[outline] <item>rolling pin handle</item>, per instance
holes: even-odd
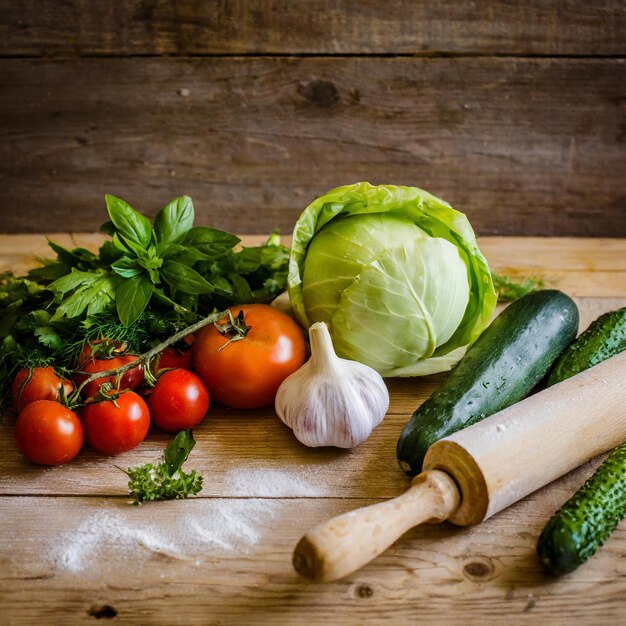
[[[460,507],[460,494],[456,484],[444,471],[430,470],[416,476],[410,488],[397,498],[342,514],[311,529],[300,541],[294,550],[293,565],[299,574],[315,581],[332,581],[343,577],[355,571],[379,555],[409,529],[424,522],[435,523],[445,520]]]

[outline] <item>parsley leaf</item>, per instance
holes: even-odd
[[[497,294],[498,302],[512,302],[532,292],[542,289],[544,284],[541,279],[532,277],[526,277],[523,281],[519,282],[504,274],[500,274],[492,273],[493,284]]]
[[[196,443],[190,430],[183,430],[178,433],[168,445],[164,453],[163,461],[154,467],[151,463],[128,469],[127,474],[129,478],[128,486],[135,505],[139,506],[146,501],[174,499],[182,499],[201,492],[203,479],[194,469],[189,473],[183,472],[182,467]]]

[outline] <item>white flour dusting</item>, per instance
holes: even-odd
[[[279,501],[253,499],[228,501],[199,499],[193,502],[177,503],[176,524],[158,524],[153,521],[158,516],[161,503],[147,504],[139,510],[126,511],[114,510],[110,511],[100,510],[83,519],[74,529],[68,519],[67,531],[55,540],[50,555],[58,568],[78,572],[98,565],[103,555],[115,559],[136,559],[158,553],[172,558],[194,560],[203,555],[210,556],[226,553],[246,553],[262,539],[261,529],[271,527],[270,521],[276,517],[277,510],[283,503]]]
[[[226,502],[212,501],[210,507],[204,515],[191,518],[183,519],[182,524],[189,527],[196,541],[230,550],[246,551],[249,547],[258,543],[261,538],[259,528],[266,520],[274,518],[275,505],[260,500]]]
[[[152,552],[175,554],[178,548],[164,537],[151,525],[133,526],[124,521],[120,515],[113,512],[99,511],[81,523],[75,531],[63,535],[52,554],[57,565],[65,569],[75,572],[86,568],[92,560],[96,560],[103,549],[108,552],[116,548],[126,551],[134,548],[145,549]]]
[[[230,471],[226,475],[227,491],[229,495],[253,497],[317,497],[325,495],[321,485],[313,485],[296,475],[277,469],[267,469],[259,470],[238,468]]]
[[[262,530],[274,526],[269,522],[278,517],[278,511],[284,504],[281,500],[263,499],[267,498],[315,496],[323,495],[322,489],[291,473],[276,469],[258,470],[239,469],[227,473],[225,478],[227,495],[246,499],[202,499],[165,503],[148,503],[139,509],[125,505],[98,509],[74,526],[69,517],[66,532],[56,539],[50,555],[57,568],[75,572],[98,566],[104,555],[120,560],[160,554],[177,559],[196,561],[200,556],[246,553],[262,540]],[[159,523],[159,516],[165,507],[170,507],[167,519],[171,519],[174,510],[174,524]]]

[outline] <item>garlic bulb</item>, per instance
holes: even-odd
[[[280,419],[291,428],[299,441],[310,447],[333,446],[343,448],[352,448],[365,441],[384,417],[389,405],[389,394],[382,377],[374,370],[364,364],[336,357],[331,338],[325,323],[314,323],[309,330],[312,355],[309,361],[283,381],[277,392],[275,408]]]

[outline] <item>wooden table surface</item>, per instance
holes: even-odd
[[[86,448],[75,462],[56,468],[42,468],[26,462],[14,448],[11,416],[3,417],[0,427],[0,624],[53,624],[90,623],[99,618],[132,624],[334,624],[427,623],[431,624],[540,623],[615,624],[626,618],[626,524],[621,524],[597,555],[574,573],[557,580],[542,574],[535,555],[536,537],[551,514],[582,484],[600,460],[596,459],[478,526],[463,529],[445,524],[414,529],[373,563],[343,580],[326,585],[304,582],[294,573],[290,562],[293,545],[310,526],[335,514],[400,494],[410,483],[395,461],[395,440],[410,414],[444,378],[439,376],[424,379],[390,380],[391,404],[387,417],[367,442],[354,450],[308,449],[299,444],[270,408],[253,413],[212,407],[206,420],[194,430],[197,444],[189,463],[205,476],[205,488],[198,498],[133,507],[127,502],[126,476],[116,468],[157,460],[168,437],[155,431],[136,450],[111,459]],[[581,329],[602,312],[626,305],[626,240],[511,238],[483,238],[480,245],[494,269],[518,275],[536,274],[575,297],[581,311]],[[39,235],[0,236],[0,268],[23,269],[30,264],[33,255],[46,255],[45,239]],[[52,236],[61,243],[94,246],[101,236],[89,234]],[[541,463],[529,450],[528,463]]]

